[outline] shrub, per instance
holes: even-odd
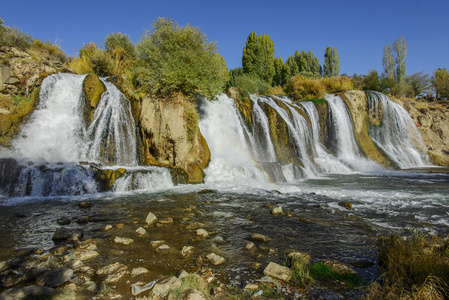
[[[269,84],[265,82],[261,79],[257,77],[245,74],[241,76],[238,76],[235,80],[235,85],[239,90],[241,95],[246,95],[250,93],[252,94],[263,95],[268,95],[268,93],[270,89],[271,88]]]
[[[322,84],[321,80],[317,79],[305,78],[301,76],[292,76],[284,87],[284,91],[289,94],[294,93],[298,99],[305,100],[324,98],[326,92],[326,88],[324,84]]]
[[[31,36],[21,32],[20,30],[14,27],[14,28],[9,27],[4,25],[4,21],[0,18],[0,46],[4,46],[13,47],[23,50],[24,50],[28,49],[31,43]]]
[[[324,85],[325,85],[326,91],[328,93],[333,93],[351,90],[354,88],[351,79],[347,77],[341,76],[337,76],[339,77],[330,77],[322,78],[321,80]]]
[[[273,87],[268,90],[268,94],[271,95],[281,95],[281,96],[285,94],[283,88],[280,86],[277,86]]]
[[[45,43],[38,39],[33,39],[31,43],[29,51],[30,51],[32,55],[35,54],[34,57],[39,58],[45,57],[48,58],[53,58],[58,60],[64,63],[67,59],[67,57],[60,47],[59,45],[46,41]]]
[[[228,71],[223,58],[216,52],[217,48],[216,44],[208,41],[207,37],[197,28],[187,25],[182,27],[172,20],[167,18],[158,18],[153,24],[152,31],[147,30],[143,35],[137,46],[138,60],[140,68],[137,79],[142,86],[149,92],[155,95],[165,96],[179,91],[189,96],[201,95],[211,99],[221,92],[229,79]]]

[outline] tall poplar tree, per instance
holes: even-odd
[[[334,66],[333,61],[333,52],[331,47],[329,45],[327,48],[326,46],[324,57],[323,76],[326,77],[332,77],[334,73],[333,66]]]
[[[334,47],[333,48],[332,54],[333,62],[333,76],[339,76],[340,72],[340,61],[338,53],[338,48]]]
[[[384,47],[383,54],[382,63],[384,70],[384,72],[389,79],[391,80],[395,78],[395,62],[390,44],[389,44]]]
[[[396,64],[396,79],[397,83],[401,84],[404,81],[406,69],[406,65],[405,60],[407,53],[407,47],[406,42],[402,35],[393,43],[393,48],[395,52],[396,56],[395,60]]]
[[[274,67],[275,73],[273,77],[273,81],[272,84],[273,86],[282,85],[284,84],[283,79],[283,69],[284,63],[281,57],[276,57],[274,61]]]
[[[253,75],[258,77],[268,83],[271,84],[273,77],[275,73],[274,66],[274,46],[269,36],[265,34],[257,35],[256,32],[251,32],[248,37],[245,48],[243,50],[242,63],[243,69],[245,74]]]

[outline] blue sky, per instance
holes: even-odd
[[[104,39],[110,32],[121,32],[130,36],[132,41],[137,43],[145,29],[151,29],[152,22],[158,17],[170,17],[181,25],[190,24],[200,28],[210,39],[218,43],[218,51],[225,59],[229,69],[241,66],[241,56],[249,32],[255,31],[259,34],[268,34],[274,43],[275,55],[282,57],[284,61],[297,50],[311,50],[323,64],[324,49],[328,46],[337,47],[340,55],[341,73],[367,74],[371,68],[382,72],[382,52],[385,45],[391,44],[401,35],[406,39],[408,50],[406,61],[408,74],[419,72],[431,73],[439,67],[449,68],[449,0],[395,0],[383,1],[348,0],[332,1],[325,0],[301,1],[230,0],[226,1],[205,0],[175,1],[170,0],[148,1],[85,0],[71,1],[25,1],[17,2],[13,1],[4,1],[0,7],[0,16],[8,26],[14,26],[36,38],[58,43],[67,54],[76,55],[78,50],[83,44],[91,41],[99,45],[104,44]]]

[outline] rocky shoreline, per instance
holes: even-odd
[[[195,195],[196,205],[187,200],[179,208],[166,207],[165,211],[139,212],[138,218],[132,210],[128,212],[129,220],[112,219],[104,215],[92,215],[97,204],[90,201],[78,202],[77,210],[85,216],[75,217],[60,217],[54,221],[56,229],[51,234],[55,245],[47,249],[26,249],[13,251],[9,256],[3,255],[0,264],[1,299],[26,299],[32,297],[40,299],[146,299],[219,299],[260,297],[294,299],[302,298],[315,299],[331,299],[352,298],[363,293],[363,288],[350,288],[341,280],[314,280],[312,284],[299,284],[294,279],[293,257],[301,257],[305,254],[297,249],[289,249],[275,243],[275,232],[271,236],[255,227],[252,234],[245,233],[244,241],[236,251],[229,251],[226,237],[213,229],[214,223],[204,223],[196,220],[211,203],[207,198],[216,191],[204,190]],[[354,258],[353,267],[335,260],[313,257],[311,261],[326,264],[339,274],[355,273],[366,268],[375,268],[372,262]],[[303,224],[314,221],[301,218],[293,211],[283,210],[281,205],[271,205],[266,202],[260,213],[279,222],[294,220]],[[237,262],[242,256],[247,263]],[[350,210],[346,202],[345,209]]]

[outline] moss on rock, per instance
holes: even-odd
[[[83,116],[86,124],[90,124],[93,120],[94,112],[101,98],[102,93],[106,91],[106,87],[96,74],[90,74],[85,77],[83,84],[83,93],[85,97],[85,102]]]
[[[117,179],[123,177],[125,174],[126,170],[122,168],[118,168],[117,170],[105,169],[100,169],[96,170],[95,176],[95,180],[96,180],[98,185],[99,191],[103,192],[106,191],[110,191],[112,190]]]

